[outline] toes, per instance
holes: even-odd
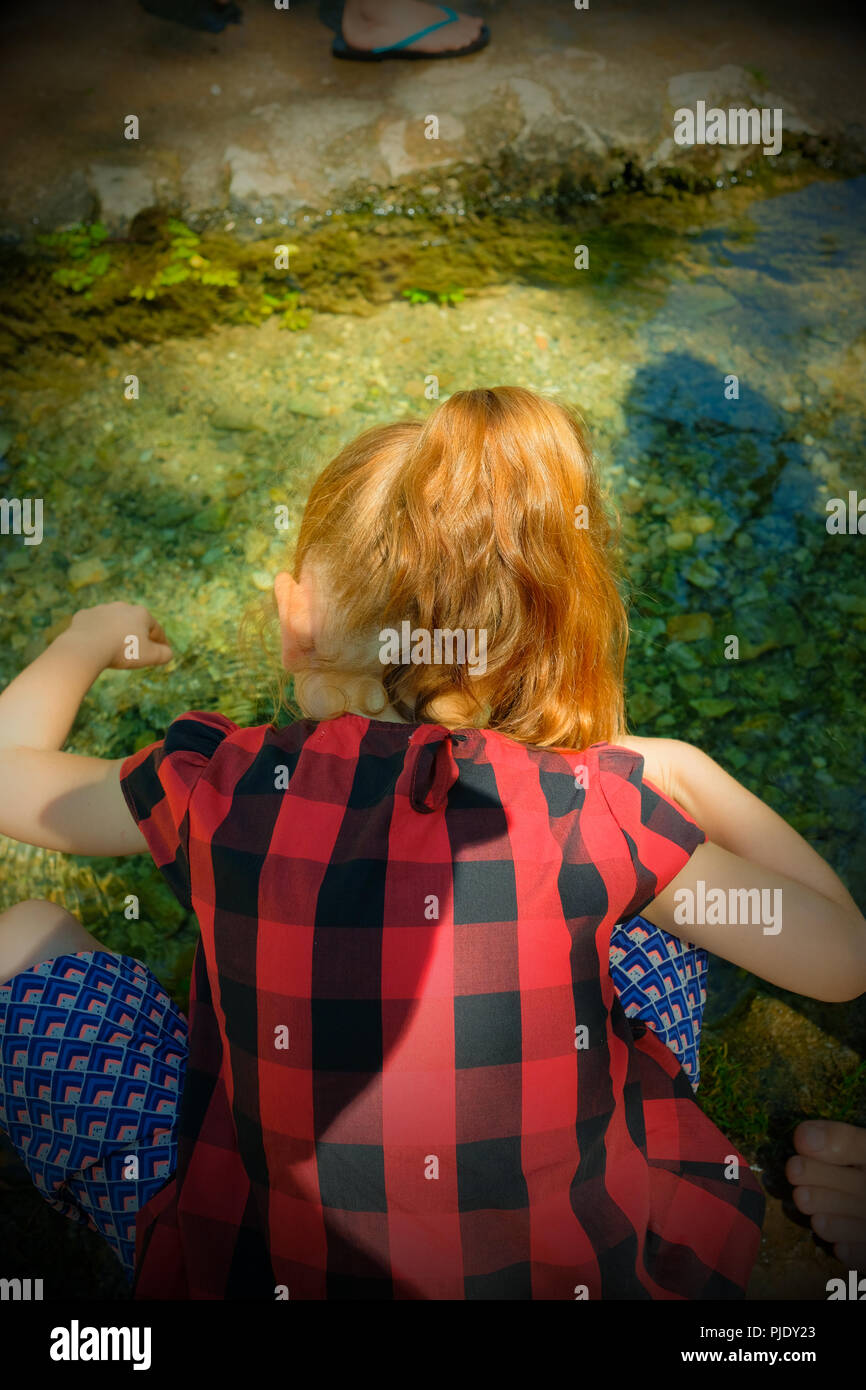
[[[810,1224],[817,1235],[828,1243],[859,1244],[866,1242],[866,1221],[853,1217],[836,1214],[818,1213],[812,1217]]]
[[[785,1172],[792,1187],[801,1191],[807,1188],[814,1192],[819,1189],[825,1189],[847,1195],[854,1203],[856,1208],[866,1216],[866,1172],[860,1167],[840,1166],[794,1155],[786,1165]]]
[[[798,1209],[805,1214],[840,1215],[860,1220],[866,1228],[866,1215],[862,1198],[858,1194],[836,1189],[810,1187],[803,1185],[795,1188],[793,1192],[793,1200]]]
[[[834,1245],[834,1255],[840,1262],[853,1268],[860,1269],[866,1264],[866,1241],[861,1242],[839,1242]]]
[[[807,1156],[812,1155],[833,1163],[854,1165],[866,1163],[866,1128],[837,1121],[807,1121],[800,1124],[794,1132],[794,1145],[799,1153]]]

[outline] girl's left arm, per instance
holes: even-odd
[[[78,611],[68,628],[0,694],[0,833],[17,840],[45,848],[83,855],[125,855],[147,851],[147,845],[126,804],[120,785],[119,771],[124,759],[103,759],[60,751],[84,696],[103,669],[162,665],[173,656],[161,627],[144,606],[118,602]]]

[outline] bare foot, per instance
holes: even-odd
[[[433,24],[439,23],[446,18],[443,7],[418,0],[346,0],[342,23],[343,38],[350,47],[366,51],[392,45]],[[461,15],[456,22],[445,25],[409,46],[412,50],[432,53],[462,48],[474,42],[480,35],[483,21],[478,18]]]
[[[793,1200],[798,1209],[811,1217],[811,1224],[816,1233],[833,1246],[836,1257],[843,1262],[859,1268],[866,1266],[866,1129],[841,1122],[816,1121],[800,1124],[793,1135],[797,1153],[786,1164],[786,1174],[794,1189]]]

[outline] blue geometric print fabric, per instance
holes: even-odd
[[[104,950],[60,956],[19,973],[0,988],[0,1124],[47,1202],[65,1215],[100,1232],[111,1245],[130,1279],[134,1271],[136,1213],[173,1175],[176,1165],[176,1121],[188,1050],[187,1021],[144,964]]]
[[[627,1017],[644,1023],[654,1031],[676,1056],[696,1091],[700,1080],[699,1048],[703,1010],[706,1002],[707,952],[670,935],[639,915],[615,926],[610,942],[610,960],[611,976]]]
[[[0,1123],[44,1198],[61,1213],[100,1232],[115,1251],[130,1281],[134,1271],[136,1214],[174,1174],[177,1161],[177,1120],[188,1050],[188,1023],[147,967],[128,956],[100,951],[61,956],[21,972],[0,988]],[[610,941],[610,973],[628,1018],[652,1028],[674,1053],[696,1090],[698,1085],[701,1018],[706,998],[707,955],[637,916],[615,926]]]

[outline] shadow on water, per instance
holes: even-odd
[[[599,227],[598,285],[587,288],[574,346],[590,369],[619,353],[626,321],[635,346],[633,375],[587,376],[589,421],[615,398],[607,444],[634,479],[617,494],[634,597],[627,689],[634,732],[679,737],[700,745],[790,821],[838,870],[861,905],[866,903],[866,747],[862,695],[866,592],[861,539],[826,532],[825,499],[865,485],[866,434],[855,401],[866,334],[863,227],[866,179],[818,184],[749,205],[746,216],[723,227],[652,227],[653,208],[636,198],[632,222]],[[312,397],[340,389],[305,379],[300,388],[272,376],[255,425],[207,414],[245,383],[244,372],[271,370],[249,327],[244,349],[201,368],[173,356],[178,381],[163,385],[151,361],[153,388],[141,398],[136,433],[116,413],[117,385],[97,385],[81,404],[57,403],[23,445],[10,444],[8,470],[27,479],[44,464],[52,515],[39,578],[54,594],[35,616],[27,601],[24,560],[10,553],[0,585],[20,617],[5,658],[4,677],[21,668],[22,638],[39,641],[56,613],[118,596],[106,583],[70,593],[66,567],[85,515],[94,557],[155,593],[154,603],[174,604],[182,660],[175,686],[144,675],[134,688],[107,672],[73,732],[76,750],[118,757],[158,737],[180,709],[219,708],[240,722],[263,723],[270,711],[235,712],[226,701],[237,662],[231,636],[238,612],[239,570],[271,565],[270,551],[245,552],[274,470],[296,456],[303,431],[319,435]],[[823,1111],[822,1071],[798,1074],[791,1058],[820,1045],[864,1055],[864,1002],[830,1006],[787,994],[713,959],[706,1016],[709,1032],[730,1041],[738,1086],[767,1102],[771,1134],[767,1171],[790,1153],[788,1131],[808,1107]],[[494,257],[477,224],[469,237],[454,236],[443,284],[467,270],[485,283],[513,276],[517,313],[548,329],[542,300],[521,298],[520,278],[538,288],[573,281],[561,226],[538,243],[522,237],[516,221]],[[143,922],[110,926],[106,945],[141,956],[175,988],[193,932],[150,865],[125,864],[122,890],[141,894]],[[394,372],[371,401],[368,388],[340,405],[339,429],[348,437],[394,404],[422,364],[393,341]],[[73,865],[37,855],[13,858],[28,892],[63,892]],[[84,922],[97,931],[103,896],[96,879],[117,871],[107,860],[86,881]],[[359,348],[309,334],[307,353],[324,344],[342,357],[333,377],[351,381]],[[377,253],[357,276],[360,296],[380,281],[391,243],[382,235]],[[572,396],[580,371],[549,368],[563,399]],[[758,1004],[770,1024],[777,1005],[779,1031],[766,1038],[749,1011]],[[453,380],[461,368],[440,336],[426,352],[441,352]],[[570,286],[548,291],[558,309],[585,293]],[[472,356],[474,332],[463,349],[470,372],[495,359]],[[724,636],[740,637],[739,660],[724,659]],[[724,378],[739,377],[739,399],[725,398]],[[533,382],[537,363],[515,356]],[[550,343],[563,329],[550,314]],[[292,478],[299,503],[308,483]],[[58,1224],[44,1207],[46,1233]],[[82,1234],[68,1226],[70,1250]]]
[[[743,379],[738,400],[726,400],[720,366],[674,350],[637,373],[625,406],[629,446],[645,460],[650,473],[673,486],[679,496],[674,508],[714,509],[724,519],[672,560],[663,552],[643,561],[636,599],[636,644],[631,654],[627,690],[658,691],[659,728],[651,721],[639,732],[676,735],[702,747],[799,828],[845,878],[862,905],[866,897],[862,718],[856,715],[864,638],[849,628],[851,651],[840,645],[837,600],[859,596],[853,610],[863,612],[864,576],[854,549],[858,538],[827,534],[826,493],[788,412]],[[810,1043],[863,1057],[866,1040],[866,997],[846,1004],[825,1004],[771,986],[715,956],[710,961],[705,1025],[730,1043],[738,1067],[738,1042],[743,1029],[741,1089],[761,1088],[767,1128],[755,1156],[770,1194],[783,1198],[785,1213],[802,1226],[810,1223],[791,1204],[783,1166],[793,1150],[791,1131],[806,1116],[837,1114],[844,1083],[832,1101],[820,1091],[821,1065],[810,1075],[799,1032],[808,1033]],[[761,1056],[752,1048],[749,1008],[770,998],[785,1004],[778,1037],[766,1038]],[[666,639],[661,615],[697,608],[707,616],[706,635],[686,644]],[[647,533],[667,517],[637,512],[627,543],[639,560]],[[725,639],[738,634],[745,660],[725,660]],[[714,718],[700,717],[701,701],[719,701]],[[866,1122],[862,1097],[846,1117]],[[798,333],[796,312],[784,324],[790,336]],[[749,259],[759,265],[760,239]],[[776,306],[775,334],[784,326]]]

